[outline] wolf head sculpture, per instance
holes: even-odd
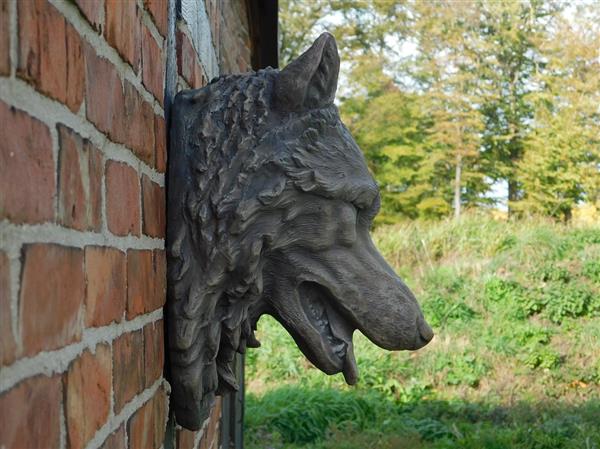
[[[392,350],[419,349],[433,337],[414,296],[374,247],[369,234],[370,225],[379,208],[378,187],[369,172],[364,157],[343,123],[333,102],[337,84],[339,59],[334,38],[326,32],[315,41],[311,48],[283,70],[266,69],[253,73],[220,77],[201,89],[178,93],[173,105],[168,183],[168,346],[174,409],[178,423],[193,430],[200,427],[217,395],[238,388],[231,368],[235,353],[259,345],[253,333],[261,314],[272,315],[287,329],[309,361],[327,374],[342,373],[349,384],[356,383],[358,374],[351,335],[358,329],[379,347]]]

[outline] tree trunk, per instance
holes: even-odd
[[[509,178],[508,183],[508,203],[507,201],[508,215],[509,217],[513,215],[514,211],[512,207],[511,208],[511,204],[519,200],[519,186],[517,181]]]
[[[454,218],[459,220],[461,212],[461,183],[462,161],[462,157],[459,153],[456,156],[455,174],[454,187],[454,199],[453,203],[454,207]]]

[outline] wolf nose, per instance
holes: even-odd
[[[429,343],[432,339],[434,335],[434,333],[430,326],[428,324],[423,317],[419,317],[418,321],[417,322],[418,331],[421,338],[425,344]]]

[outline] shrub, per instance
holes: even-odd
[[[536,326],[532,325],[527,325],[526,327],[514,333],[513,335],[522,346],[530,346],[545,345],[549,343],[551,339],[553,333],[551,329]]]
[[[593,282],[600,285],[600,261],[595,260],[591,260],[585,262],[582,268],[582,275],[593,281]]]
[[[525,357],[523,361],[526,366],[531,369],[553,369],[557,367],[561,364],[561,358],[559,354],[552,350],[548,348],[540,348],[531,350]]]
[[[566,318],[573,318],[586,315],[587,311],[592,299],[592,293],[583,285],[577,284],[561,285],[554,284],[547,289],[545,301],[546,305],[545,313],[552,322],[560,323]]]

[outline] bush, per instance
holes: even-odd
[[[542,348],[538,349],[533,349],[525,356],[524,361],[525,366],[531,369],[547,369],[551,370],[557,367],[561,364],[561,358],[559,354],[552,350],[547,348]]]
[[[308,363],[286,331],[273,319],[261,319],[257,335],[263,346],[247,353],[248,392],[260,392],[261,396],[248,395],[246,414],[247,449],[600,449],[600,347],[600,228],[579,229],[540,220],[500,222],[467,215],[459,221],[402,224],[376,228],[375,240],[392,266],[397,270],[416,295],[436,335],[432,343],[418,352],[380,350],[358,331],[353,335],[360,376],[358,384],[352,388],[345,386],[341,375],[326,376]],[[549,397],[556,398],[551,404],[543,402]]]
[[[591,304],[592,300],[592,293],[585,285],[579,284],[570,284],[554,283],[547,287],[544,295],[545,311],[546,316],[554,323],[560,323],[566,318],[573,318],[586,315]]]

